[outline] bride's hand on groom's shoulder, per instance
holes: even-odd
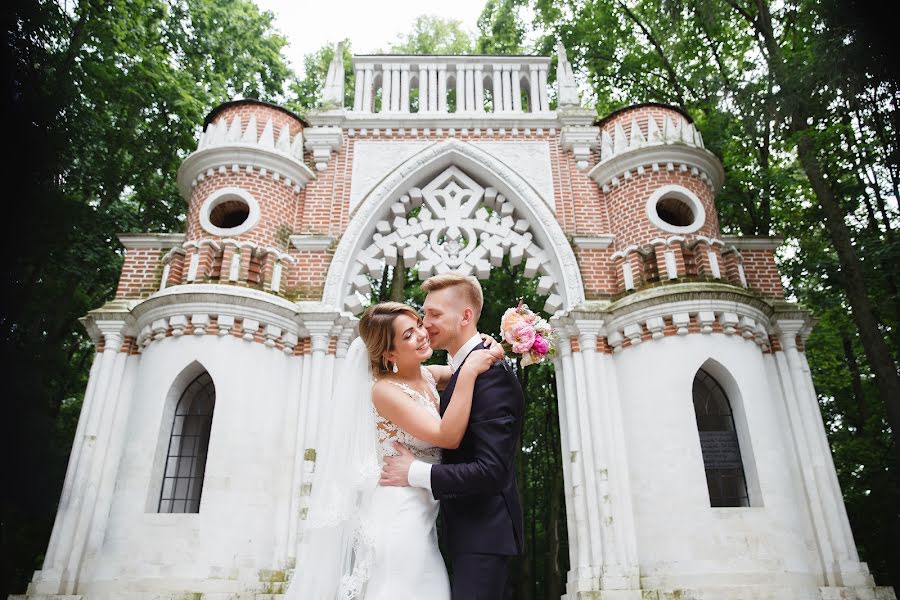
[[[506,355],[502,344],[498,342],[491,336],[486,334],[482,334],[482,338],[486,346],[486,350],[494,356],[495,361],[504,359]]]
[[[476,350],[471,353],[464,364],[462,368],[470,370],[476,376],[487,371],[499,358],[493,350]]]

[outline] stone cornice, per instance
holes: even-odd
[[[724,170],[718,159],[710,152],[702,148],[675,143],[641,147],[619,154],[597,165],[588,171],[587,175],[596,181],[600,187],[614,185],[626,173],[643,170],[654,165],[660,170],[665,169],[667,164],[672,163],[676,169],[685,164],[689,171],[695,169],[706,176],[700,176],[717,192],[724,182]]]
[[[151,248],[161,248],[168,249],[182,244],[186,238],[186,234],[182,233],[120,233],[116,236],[126,249]]]
[[[296,234],[289,237],[291,245],[298,250],[307,251],[324,251],[329,249],[335,240],[334,236],[319,234]]]
[[[316,175],[305,164],[286,154],[279,153],[251,143],[232,143],[199,149],[186,158],[179,168],[177,178],[179,190],[185,201],[189,201],[192,189],[202,178],[217,173],[252,168],[255,174],[270,176],[291,188],[296,194]]]
[[[581,249],[604,249],[609,248],[616,238],[613,234],[602,234],[600,235],[590,235],[572,236],[572,245]]]
[[[510,112],[471,112],[449,113],[428,112],[422,113],[359,113],[348,111],[339,119],[333,116],[321,118],[322,124],[339,125],[345,129],[377,129],[381,130],[390,129],[395,131],[401,128],[409,130],[413,129],[424,130],[476,128],[486,129],[490,127],[496,130],[502,128],[511,129],[558,129],[561,125],[556,111],[549,111],[534,113]],[[311,122],[317,122],[316,118],[310,117]]]

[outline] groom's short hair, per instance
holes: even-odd
[[[425,280],[420,287],[427,293],[452,287],[456,289],[471,306],[474,312],[474,320],[478,322],[483,306],[483,292],[479,281],[473,276],[466,276],[455,273],[446,273],[433,276]]]

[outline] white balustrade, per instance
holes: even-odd
[[[434,116],[458,114],[473,117],[489,112],[515,115],[550,112],[547,96],[547,72],[550,57],[412,56],[385,55],[381,56],[355,56],[354,61],[356,87],[352,112],[360,114],[397,113],[427,114]],[[448,93],[451,89],[455,94],[455,106],[449,102]],[[487,102],[486,89],[491,91],[489,110],[486,106]],[[375,99],[380,89],[380,106],[376,107]],[[417,91],[418,103],[413,102]]]

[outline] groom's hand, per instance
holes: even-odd
[[[385,457],[384,462],[385,462],[380,479],[379,485],[404,487],[409,486],[408,475],[410,467],[415,458],[411,451],[405,446],[398,442],[394,442],[394,446],[399,453],[399,456],[389,456]]]

